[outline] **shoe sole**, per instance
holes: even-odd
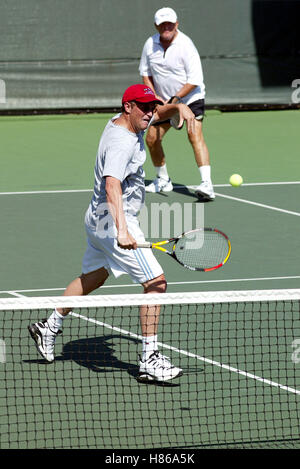
[[[196,191],[195,194],[196,194],[198,198],[203,198],[207,200],[213,201],[215,198],[215,196],[212,197],[205,193],[200,191]]]
[[[158,191],[147,190],[147,188],[145,188],[145,191],[149,193],[155,193],[168,192],[172,192],[173,190],[173,186],[172,189],[165,190],[165,189]]]
[[[40,339],[39,332],[38,334],[37,329],[33,324],[32,326],[28,326],[28,329],[31,336],[35,343],[36,348],[39,353],[48,363],[51,363],[55,360],[49,360],[42,352],[38,343]]]
[[[144,383],[163,382],[167,382],[171,380],[182,376],[183,374],[182,370],[181,372],[180,370],[177,375],[164,379],[159,379],[153,375],[145,373],[142,373],[136,378],[138,382]]]

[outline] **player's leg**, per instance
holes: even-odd
[[[159,321],[160,307],[155,305],[153,306],[141,306],[140,311],[140,316],[141,328],[143,337],[148,337],[157,336],[158,326]],[[144,288],[144,293],[156,293],[165,293],[167,286],[166,280],[164,274],[163,274],[158,277],[142,284]],[[153,352],[156,348],[151,351]]]
[[[195,115],[195,131],[191,132],[187,130],[188,137],[193,149],[196,163],[199,170],[202,182],[196,189],[196,194],[200,197],[209,200],[213,200],[215,196],[211,179],[211,171],[209,151],[204,138],[203,131],[203,122],[205,110],[205,101],[201,99],[190,104],[189,106]]]
[[[31,336],[35,342],[38,351],[47,361],[52,362],[54,361],[54,347],[56,338],[61,332],[63,321],[67,315],[71,310],[71,308],[55,308],[49,318],[30,325],[28,328]],[[69,284],[64,293],[64,296],[79,296],[86,295],[103,285],[109,275],[106,269],[103,267],[95,271],[84,274],[74,280]]]
[[[192,146],[194,153],[196,162],[198,167],[210,165],[210,160],[208,148],[205,141],[202,128],[202,121],[195,120],[195,131],[194,133],[187,131],[189,140]]]
[[[138,379],[143,382],[158,381],[167,381],[182,375],[182,370],[171,363],[168,358],[161,354],[158,350],[157,337],[160,312],[160,305],[142,305],[140,308],[140,317],[142,333],[143,349],[143,354],[140,360],[139,376]],[[144,289],[144,293],[150,294],[165,293],[167,285],[164,274],[143,284]]]
[[[149,127],[146,138],[146,143],[149,149],[152,161],[156,171],[157,177],[153,182],[146,186],[146,192],[165,192],[172,191],[173,187],[167,171],[166,160],[162,144],[162,141],[166,133],[170,129],[171,125],[167,122],[157,125],[153,125]]]
[[[203,197],[207,199],[213,200],[215,197],[212,184],[211,177],[211,170],[209,153],[208,148],[205,141],[202,128],[203,125],[201,121],[196,120],[195,125],[195,133],[188,132],[188,137],[193,149],[195,157],[196,163],[199,169],[202,181],[202,183],[198,186],[196,190],[196,194]]]
[[[108,278],[109,274],[105,268],[102,267],[94,271],[87,273],[83,273],[69,284],[64,292],[63,296],[78,296],[87,295],[102,286]],[[69,308],[57,308],[57,310],[61,315],[65,316],[72,310]]]

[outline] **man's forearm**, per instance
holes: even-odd
[[[144,84],[152,89],[154,92],[155,93],[153,78],[150,76],[144,76],[142,77],[143,81],[143,85]]]
[[[176,97],[181,98],[179,99],[183,98],[196,88],[196,85],[191,85],[193,84],[185,83],[187,84],[183,85],[181,89],[176,93]],[[179,101],[175,99],[171,101],[173,102],[171,103],[177,104],[175,103]]]
[[[108,207],[116,226],[117,230],[117,240],[118,246],[124,249],[137,249],[137,244],[135,239],[131,235],[128,230],[126,219],[123,206],[122,191],[121,184],[119,180],[110,176],[106,176],[106,195]]]
[[[127,233],[127,225],[126,221],[123,207],[122,192],[120,182],[116,179],[112,177],[106,177],[106,194],[108,207],[116,226],[118,234],[122,234]]]

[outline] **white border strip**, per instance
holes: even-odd
[[[133,294],[111,295],[72,296],[35,297],[5,298],[0,300],[0,310],[18,310],[41,309],[50,309],[55,307],[62,308],[113,307],[165,304],[165,305],[177,303],[182,304],[235,303],[233,302],[254,302],[300,300],[300,289],[283,289],[279,290],[258,290],[203,292],[189,292],[177,293],[155,294]]]

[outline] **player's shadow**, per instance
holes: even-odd
[[[98,337],[82,339],[70,342],[64,345],[62,355],[56,358],[57,361],[62,361],[73,360],[78,364],[89,369],[94,372],[101,373],[114,372],[123,370],[136,379],[138,378],[139,370],[139,365],[125,362],[115,355],[114,344],[121,344],[127,341],[127,349],[130,342],[137,345],[140,345],[140,341],[119,335],[110,335],[103,337]],[[173,387],[180,385],[176,383],[166,383],[150,382],[149,384],[153,384],[157,386]],[[121,355],[123,352],[117,352]]]
[[[196,195],[194,190],[190,189],[186,186],[179,183],[174,183],[173,188],[173,192],[175,192],[181,195],[188,196],[194,198],[196,203],[209,203],[212,201],[203,197]]]
[[[164,198],[168,197],[169,194],[174,193],[174,192],[179,194],[182,195],[194,198],[196,203],[210,203],[211,201],[201,197],[198,197],[195,193],[195,191],[180,183],[174,183],[173,181],[173,191],[171,192],[162,192],[155,194],[157,195]],[[149,184],[153,181],[145,179],[145,185]]]
[[[117,352],[121,357],[117,357],[115,354],[114,343],[122,346],[127,340],[127,351],[130,344],[130,342],[140,346],[140,341],[119,335],[110,335],[99,337],[87,338],[71,341],[63,345],[62,354],[55,358],[55,362],[64,361],[73,361],[79,365],[97,373],[108,373],[118,372],[121,370],[126,372],[131,376],[137,380],[139,372],[139,367],[137,363],[129,363],[121,360],[122,352]],[[159,386],[172,387],[179,386],[179,383],[169,383],[149,382],[148,384]],[[40,359],[23,361],[27,363],[35,363],[45,365],[50,365],[46,360]]]
[[[114,343],[119,344],[125,340],[128,342],[138,343],[136,339],[128,338],[124,339],[124,337],[117,335],[106,336],[80,339],[66,343],[63,347],[62,354],[56,358],[56,361],[73,361],[82,366],[94,372],[101,373],[113,372],[123,370],[134,377],[138,377],[138,364],[128,363],[115,355]]]
[[[138,366],[135,364],[125,362],[115,356],[114,343],[120,343],[121,340],[125,340],[130,341],[136,344],[139,343],[136,339],[128,338],[124,339],[124,337],[117,335],[109,335],[100,337],[86,338],[71,341],[63,345],[62,354],[55,357],[55,362],[64,361],[74,361],[79,365],[89,369],[94,372],[103,373],[108,371],[112,372],[122,370],[124,370],[134,377],[138,377]],[[29,360],[22,360],[26,363],[49,364],[45,359],[39,358],[41,359]]]

